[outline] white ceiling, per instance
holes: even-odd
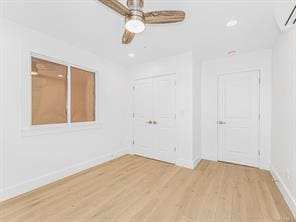
[[[124,19],[119,15],[96,0],[14,0],[5,2],[4,16],[10,19],[70,43],[76,46],[90,51],[124,65],[153,59],[159,57],[168,56],[187,51],[193,51],[200,58],[212,58],[226,56],[228,51],[235,49],[238,53],[260,49],[271,48],[279,32],[274,19],[273,0],[177,0],[146,0],[144,11],[155,10],[175,9],[187,11],[185,23],[165,25],[148,25],[144,33],[138,35],[130,45],[121,45],[121,39],[124,28]],[[238,19],[238,25],[232,28],[226,28],[226,22],[232,19]],[[132,59],[126,55],[131,52],[135,53],[136,57]]]

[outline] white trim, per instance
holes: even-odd
[[[202,159],[199,155],[198,157],[196,157],[193,161],[193,165],[192,166],[194,170],[198,165]]]
[[[184,167],[186,168],[193,169],[193,162],[190,160],[181,159],[177,159],[176,161],[176,165],[180,167]]]
[[[67,123],[69,124],[71,121],[71,81],[72,75],[71,70],[71,66],[67,66],[67,77],[66,75],[67,81],[66,79],[67,83],[67,102],[66,106],[67,118]]]
[[[294,216],[296,220],[296,198],[295,200],[292,194],[288,188],[285,184],[283,179],[280,176],[280,175],[276,169],[272,166],[271,167],[271,171],[270,171],[274,180],[278,180],[279,182],[276,183],[277,186],[282,194],[288,205],[290,209],[294,215]]]
[[[213,161],[218,161],[218,159],[216,155],[202,154],[202,159]]]
[[[193,160],[177,159],[176,164],[176,165],[180,167],[184,167],[189,169],[193,169],[200,163],[201,159],[202,158],[198,157]]]
[[[168,76],[175,75],[177,78],[177,74],[173,72],[171,73],[162,74],[152,75],[150,77],[150,75],[147,77],[142,77],[133,79],[133,82],[140,80],[142,80],[156,78]]]
[[[5,30],[5,23],[3,19],[0,19],[1,24],[0,25],[0,31],[1,35],[0,40],[1,40],[0,44],[0,48],[2,49],[0,52],[0,69],[1,71],[0,78],[0,124],[0,166],[0,181],[2,181],[0,185],[0,199],[3,197],[3,191],[1,187],[4,188],[5,184],[4,182],[5,178],[4,174],[5,174],[4,170],[5,166],[5,162],[4,158],[5,152],[5,109],[2,107],[5,107],[5,88],[6,88],[4,83],[5,79],[5,67],[3,66],[6,66],[4,59],[6,58],[5,56],[4,47],[5,43],[4,42],[6,37],[4,36]]]
[[[84,130],[97,128],[101,128],[103,124],[100,121],[100,116],[98,103],[99,93],[99,72],[93,69],[68,62],[44,55],[30,51],[28,54],[28,58],[23,64],[25,72],[21,72],[22,75],[21,78],[23,80],[21,84],[22,88],[21,97],[22,95],[22,105],[25,111],[22,115],[22,125],[21,129],[22,135],[26,137],[31,136],[50,134],[61,133],[66,133]],[[31,59],[32,57],[41,59],[67,66],[67,123],[58,124],[38,125],[32,125],[31,112],[32,101],[31,100],[31,83],[32,79],[31,72]],[[73,67],[91,72],[95,74],[95,113],[95,121],[74,123],[71,123],[70,114],[71,109],[70,105],[71,97],[71,84],[69,84],[71,79],[71,75],[70,68]],[[24,73],[29,73],[25,76]]]
[[[51,134],[57,134],[70,133],[79,131],[95,129],[99,129],[103,128],[104,124],[102,123],[87,122],[83,123],[79,123],[63,124],[55,124],[40,126],[33,126],[25,128],[22,129],[22,136],[24,137],[37,136]]]
[[[5,188],[2,191],[3,195],[0,200],[1,201],[2,201],[15,197],[19,195],[33,190],[37,188],[48,184],[64,178],[92,167],[103,163],[119,157],[130,153],[128,148],[120,151],[101,156],[89,161],[83,162],[58,171],[52,172],[50,173],[37,178],[32,179],[20,184],[11,187]]]

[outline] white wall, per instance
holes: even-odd
[[[130,71],[133,80],[137,79],[150,77],[168,74],[177,74],[177,84],[176,95],[177,105],[177,165],[183,166],[191,168],[194,166],[193,151],[193,78],[192,76],[193,72],[193,68],[192,53],[188,52],[180,55],[169,57],[163,58],[137,65],[132,69]]]
[[[197,57],[193,56],[193,75],[192,79],[193,87],[193,158],[194,162],[197,162],[201,157],[201,61],[195,58]]]
[[[271,143],[272,147],[271,154],[271,169],[274,177],[280,181],[278,184],[280,189],[284,195],[290,207],[293,211],[296,217],[296,133],[296,55],[296,27],[294,30],[287,32],[281,34],[275,45],[273,53],[273,65],[272,88],[272,136]]]
[[[217,142],[218,137],[217,132],[217,76],[221,74],[231,73],[249,70],[260,70],[261,81],[260,92],[260,108],[261,112],[260,127],[260,148],[261,152],[260,167],[264,169],[269,169],[270,163],[270,130],[271,88],[271,59],[272,55],[271,50],[264,50],[255,52],[237,55],[230,57],[212,60],[203,61],[202,64],[202,156],[204,159],[217,160],[218,151]]]
[[[1,155],[1,167],[4,163],[4,170],[0,168],[4,184],[1,188],[4,192],[2,199],[8,198],[81,170],[128,152],[128,148],[131,144],[125,133],[129,127],[127,102],[129,98],[128,89],[130,83],[125,69],[83,50],[71,46],[66,43],[5,20],[5,28],[0,31],[4,36],[4,55],[5,71],[0,73],[4,83],[4,105],[1,104],[1,110],[5,116],[4,126],[5,132],[5,148]],[[97,103],[99,103],[99,109],[101,125],[95,126],[91,129],[80,129],[76,131],[67,131],[59,130],[57,133],[31,136],[23,131],[26,108],[23,103],[25,91],[24,81],[28,73],[30,51],[99,71],[99,79]],[[3,152],[6,159],[3,164]],[[1,137],[1,150],[3,148]]]

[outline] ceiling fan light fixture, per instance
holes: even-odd
[[[127,17],[125,26],[128,31],[134,33],[138,34],[139,33],[143,32],[145,29],[145,24],[143,18],[140,16],[129,16],[131,17]]]

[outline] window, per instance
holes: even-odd
[[[32,95],[32,125],[43,125],[67,123],[90,122],[94,122],[96,119],[96,99],[95,72],[93,72],[68,65],[61,64],[31,56]]]
[[[32,78],[32,125],[54,124],[67,122],[67,66],[32,57],[32,68],[31,72]]]
[[[71,122],[76,122],[95,121],[95,73],[73,67],[71,67]]]

